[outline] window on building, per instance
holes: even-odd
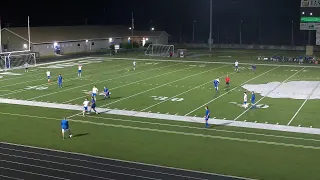
[[[78,47],[80,47],[80,44],[78,44]]]
[[[92,42],[92,45],[94,45],[94,42]]]

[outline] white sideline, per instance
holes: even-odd
[[[273,70],[278,68],[279,67],[274,67],[276,68],[273,68],[261,74],[260,75],[250,79],[243,83],[238,86],[235,87],[227,92],[226,92],[215,98],[206,103],[195,109],[191,111],[184,115],[187,116],[196,111],[211,103],[216,100],[227,94],[231,92],[239,87],[240,87],[245,84],[261,76],[271,71],[273,71]]]
[[[159,59],[151,59],[133,58],[113,58],[99,57],[101,58],[112,59],[117,60],[115,59],[126,60],[130,60],[145,61],[168,62],[172,62],[189,63],[196,63],[213,64],[221,64],[234,65],[234,63],[230,62],[221,62],[203,61],[195,61],[177,60]],[[265,64],[255,63],[256,65],[269,66],[289,67],[305,67],[316,68],[320,68],[320,66],[318,65],[311,66],[297,65],[292,65],[274,64]],[[241,65],[251,65],[254,63],[238,63]]]
[[[267,94],[257,101],[256,104],[257,104],[261,101],[271,93],[279,87],[285,83],[291,78],[295,76],[297,74],[305,69],[306,68],[303,68],[301,69],[286,79],[273,89],[267,93]],[[243,115],[251,109],[249,108],[246,109],[246,110],[234,119],[235,121],[237,120]]]
[[[313,94],[318,87],[319,87],[320,83],[320,81],[317,85],[312,91],[302,104],[298,110],[296,112],[288,123],[287,125],[290,125],[294,119],[298,114],[303,107],[309,99]]]
[[[294,127],[295,126],[279,125],[267,124],[248,122],[243,122],[231,120],[211,119],[210,118],[209,123],[212,124],[217,125],[248,128],[268,130],[272,130],[286,132],[293,132],[298,133],[313,134],[320,135],[320,129],[318,128]],[[97,108],[97,112],[103,112],[107,114],[119,115],[139,117],[146,118],[158,119],[178,121],[184,122],[203,123],[204,119],[203,118],[187,116],[182,116],[166,114],[151,113],[134,111],[122,110],[116,110],[105,108]],[[0,98],[0,103],[20,105],[35,107],[39,107],[59,109],[66,110],[73,110],[81,112],[83,108],[82,106],[76,105],[61,104],[53,103],[39,102],[35,101],[17,100]]]
[[[243,142],[252,143],[264,144],[271,145],[288,147],[303,148],[305,149],[320,150],[320,146],[316,146],[297,144],[291,144],[279,142],[260,140],[241,138],[224,136],[214,135],[198,133],[192,133],[180,131],[175,131],[162,129],[152,128],[136,127],[138,126],[123,125],[111,124],[99,122],[90,121],[75,119],[67,119],[72,122],[73,122],[89,124],[101,126],[120,128],[127,129],[131,129],[145,131],[156,132],[172,134],[182,135],[187,136],[202,137],[215,139],[226,140]],[[37,116],[6,113],[1,113],[0,111],[0,114],[3,114],[13,116],[25,117],[43,119],[53,120],[57,121],[61,121],[60,119],[54,118]]]
[[[191,69],[189,68],[185,68],[181,69],[172,71],[162,74],[154,76],[144,79],[133,82],[127,84],[112,88],[109,90],[111,91],[115,89],[116,89],[127,86],[133,84],[135,84],[139,82],[151,79],[157,77],[173,73],[181,71],[187,69]],[[86,97],[88,96],[82,96],[77,98],[76,98],[63,102],[64,103],[68,103],[76,100],[79,99]],[[162,68],[165,68],[175,66],[180,64],[174,64],[169,66],[165,66]]]

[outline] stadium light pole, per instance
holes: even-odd
[[[0,53],[2,53],[2,29],[1,22],[2,24],[1,20],[1,16],[0,18]]]
[[[240,40],[240,45],[242,45],[242,23],[243,21],[241,19],[240,24],[239,30]]]
[[[210,0],[210,29],[209,38],[209,42],[210,52],[212,52],[212,0]]]
[[[133,41],[134,27],[135,29],[134,24],[134,15],[132,11],[132,20],[131,33],[132,38],[130,39],[132,39],[131,41],[132,47],[132,51],[133,49]]]
[[[294,21],[292,20],[291,34],[291,46],[295,45],[294,44],[294,28],[293,30],[294,26]]]
[[[30,52],[31,50],[31,43],[30,40],[31,42],[30,31],[30,19],[28,15],[28,48]]]
[[[195,41],[195,25],[196,21],[193,21],[193,44]]]

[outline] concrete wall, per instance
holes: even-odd
[[[56,42],[60,45],[61,53],[62,54],[66,54],[83,52],[96,51],[105,49],[106,50],[110,48],[109,40],[103,39],[99,39],[95,40],[88,40],[88,43],[84,40],[80,41],[64,42]],[[33,52],[37,52],[41,56],[49,56],[54,55],[54,51],[53,44],[34,44],[33,47]]]

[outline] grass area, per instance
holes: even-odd
[[[309,179],[319,179],[319,169],[317,165],[319,161],[320,141],[319,135],[305,134],[225,126],[214,126],[206,130],[203,124],[192,122],[182,122],[169,120],[118,115],[112,115],[107,113],[83,116],[75,115],[81,111],[81,105],[85,98],[90,98],[90,92],[94,84],[101,91],[105,85],[111,90],[111,98],[104,101],[102,96],[97,97],[97,106],[105,108],[176,115],[186,115],[194,117],[204,117],[204,106],[208,105],[211,111],[211,118],[284,125],[320,128],[320,122],[315,118],[320,115],[317,108],[320,104],[319,69],[314,67],[257,66],[257,71],[253,72],[250,66],[240,65],[240,72],[235,72],[232,64],[185,63],[181,62],[146,61],[137,61],[137,70],[132,70],[132,61],[101,58],[83,61],[83,76],[77,77],[77,63],[60,64],[31,68],[27,74],[20,70],[9,71],[21,75],[3,74],[0,83],[0,98],[5,98],[62,104],[79,105],[79,111],[7,104],[0,104],[0,141],[16,143],[103,156],[113,158],[196,170],[259,179],[305,179],[307,173]],[[64,116],[70,117],[71,127],[75,135],[72,139],[62,140],[59,124]],[[257,109],[246,109],[242,107],[244,91],[248,91],[248,100],[253,89],[256,93]],[[64,81],[62,90],[57,88],[56,79],[58,74],[62,74]],[[220,92],[215,92],[212,82],[216,78],[220,78]],[[52,83],[47,83],[45,71],[51,70]],[[227,74],[231,79],[231,87],[225,87],[224,79]]]

